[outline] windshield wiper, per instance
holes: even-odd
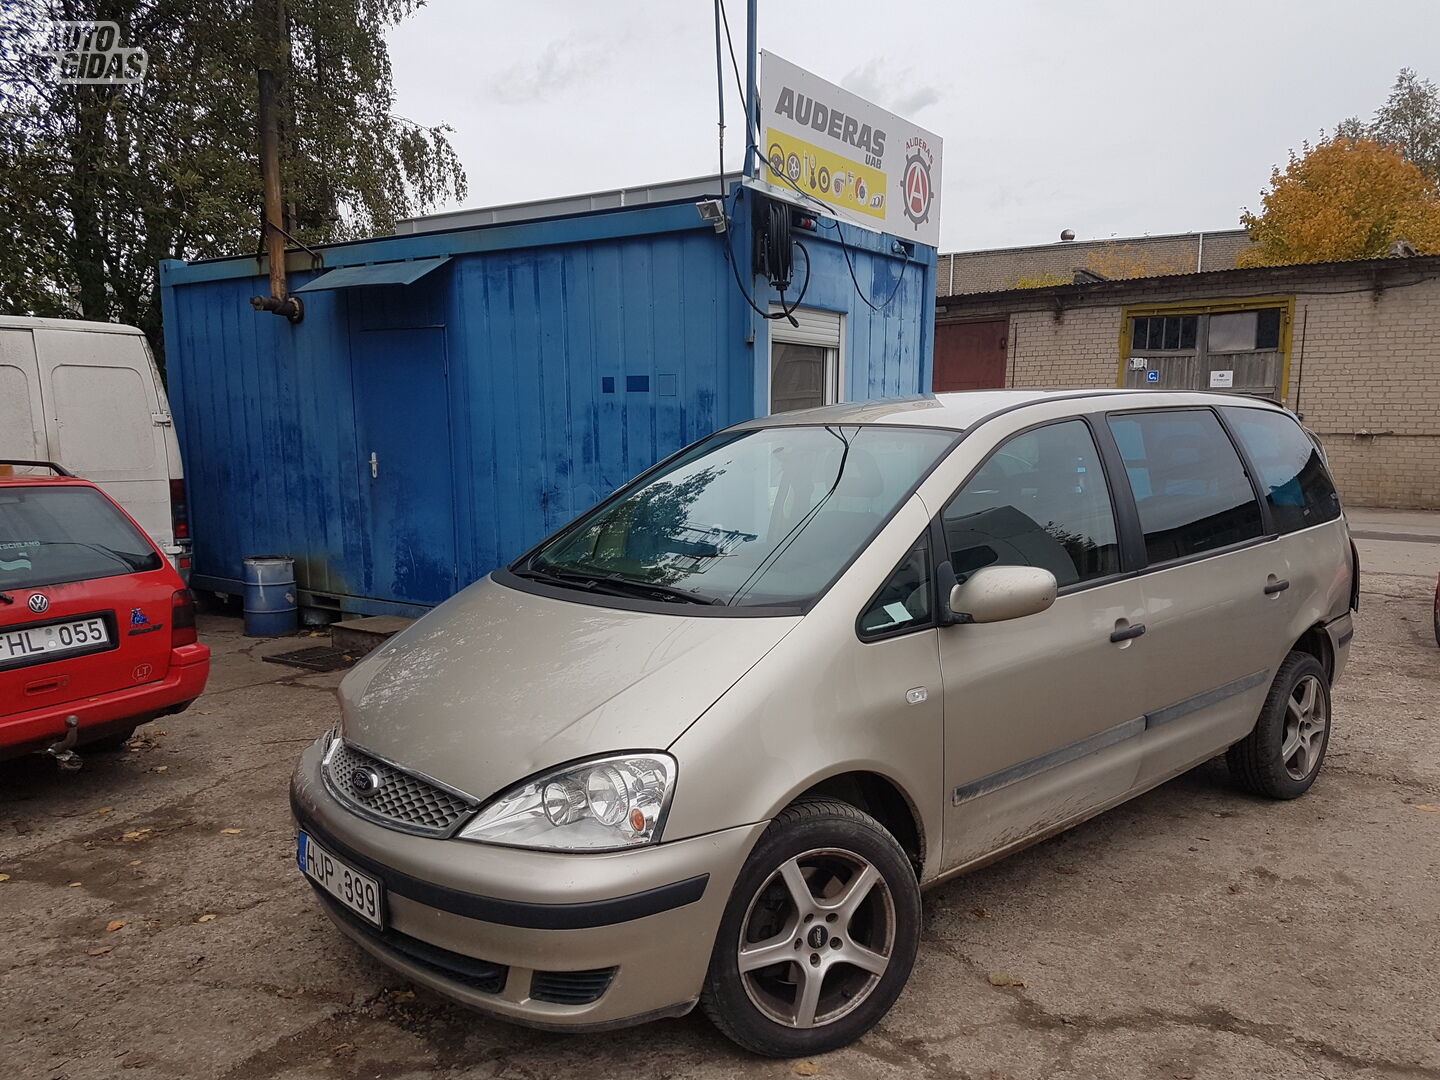
[[[536,568],[532,565],[530,569],[517,572],[518,576],[526,577],[535,580],[546,580],[565,586],[604,592],[611,595],[648,597],[674,602],[707,605],[724,604],[720,598],[709,598],[693,592],[661,584],[639,581],[615,574],[578,570],[571,570],[548,566],[543,569]]]

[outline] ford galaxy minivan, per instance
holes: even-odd
[[[547,1029],[603,1029],[703,1008],[726,1035],[760,1054],[799,1057],[856,1040],[895,1003],[916,958],[922,889],[1087,819],[1224,752],[1240,788],[1279,799],[1298,797],[1316,780],[1331,729],[1330,689],[1347,661],[1359,568],[1322,454],[1290,413],[1259,399],[1206,393],[993,391],[826,407],[743,422],[680,451],[517,560],[446,602],[357,666],[342,683],[340,725],[305,752],[291,786],[300,864],[328,915],[362,947],[411,980],[494,1015]]]

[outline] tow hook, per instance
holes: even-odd
[[[79,716],[73,714],[65,718],[67,731],[64,737],[46,748],[43,752],[53,757],[61,771],[78,771],[82,766],[82,759],[74,750],[78,737]]]

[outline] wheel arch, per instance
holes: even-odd
[[[893,835],[915,868],[917,878],[922,878],[928,853],[927,838],[919,810],[907,792],[890,778],[871,770],[858,769],[835,774],[816,781],[795,795],[791,803],[801,798],[823,796],[849,804],[873,817]]]
[[[1325,669],[1327,680],[1333,682],[1335,658],[1333,645],[1328,634],[1322,623],[1316,623],[1305,631],[1292,645],[1290,651],[1305,653],[1315,657]]]

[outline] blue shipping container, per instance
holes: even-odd
[[[752,309],[727,258],[727,244],[755,303],[765,310],[779,298],[765,280],[751,275],[750,191],[739,189],[731,196],[731,230],[717,235],[691,200],[521,223],[392,236],[322,247],[320,267],[305,253],[290,254],[291,287],[306,303],[300,324],[251,309],[249,297],[267,292],[266,266],[253,256],[161,265],[169,392],[183,452],[190,501],[196,587],[239,595],[245,556],[292,555],[302,604],[347,612],[418,614],[510,559],[665,455],[719,428],[770,411],[771,323]],[[837,396],[846,401],[913,394],[930,387],[936,251],[851,227],[821,219],[815,232],[797,231],[812,263],[802,310],[840,327]],[[797,254],[791,305],[805,273],[805,257]]]

